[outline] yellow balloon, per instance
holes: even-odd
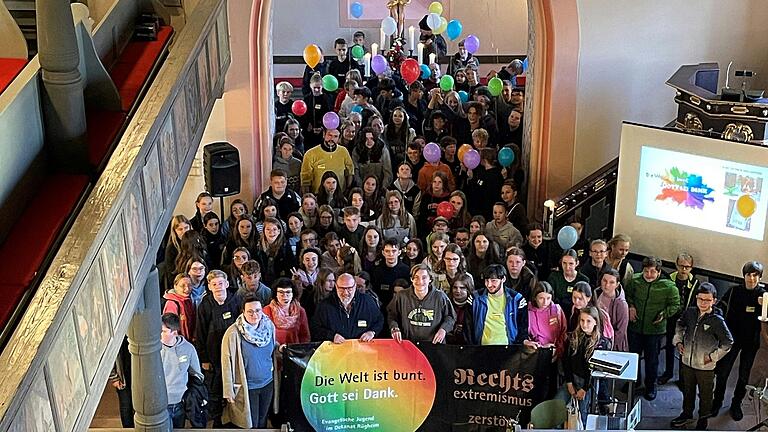
[[[441,15],[443,11],[443,7],[441,3],[436,1],[430,4],[429,8],[429,12],[431,13],[435,13],[439,15]]]
[[[322,57],[322,54],[319,47],[314,44],[310,44],[305,47],[303,52],[303,56],[304,60],[308,66],[313,70],[317,64],[319,64]]]
[[[446,18],[441,16],[440,18],[441,22],[437,29],[436,28],[433,32],[436,34],[441,34],[446,30],[448,23],[447,19]]]
[[[737,209],[739,213],[742,217],[747,218],[751,217],[755,212],[757,206],[755,200],[751,196],[747,195],[742,195],[737,201]]]
[[[459,160],[463,162],[464,157],[467,152],[472,149],[472,146],[468,144],[465,144],[461,145],[457,153]]]

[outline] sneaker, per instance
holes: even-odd
[[[730,414],[733,420],[738,421],[742,420],[744,416],[743,412],[741,408],[741,404],[736,402],[733,402],[730,409]]]
[[[673,374],[669,372],[665,372],[665,373],[661,375],[658,379],[658,383],[661,385],[663,385],[670,381],[673,377]]]
[[[689,415],[684,413],[682,414],[671,421],[670,426],[673,428],[682,428],[693,421],[693,419],[692,415]]]
[[[699,418],[697,422],[696,423],[695,430],[707,430],[708,426],[708,419],[706,418]]]

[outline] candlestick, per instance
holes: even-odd
[[[374,56],[379,54],[378,49],[379,51],[379,45],[376,43],[372,43],[371,48],[371,55]]]
[[[423,53],[424,45],[423,43],[419,43],[417,47],[417,60],[419,64],[422,64],[423,62]]]
[[[429,56],[429,65],[435,63],[436,55],[435,53],[430,53]]]
[[[370,76],[371,56],[371,53],[366,53],[364,56],[364,64],[365,76],[368,77]]]
[[[544,236],[547,239],[551,239],[553,236],[554,210],[555,206],[555,202],[551,199],[544,202],[544,216],[543,220],[545,225],[545,229]]]
[[[768,292],[763,294],[762,299],[762,312],[760,317],[760,321],[768,321]]]
[[[380,29],[380,45],[382,50],[385,50],[386,44],[386,36],[383,29]]]
[[[410,26],[409,29],[409,44],[411,52],[413,49],[414,51],[415,41],[415,31],[414,26]]]

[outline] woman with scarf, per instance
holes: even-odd
[[[225,332],[222,343],[222,363],[223,395],[227,402],[222,419],[224,423],[230,422],[242,428],[265,428],[267,416],[274,392],[273,377],[273,353],[276,347],[275,326],[269,318],[264,316],[261,303],[251,293],[244,298],[243,312]]]
[[[296,288],[290,279],[286,278],[279,278],[273,286],[276,296],[264,310],[264,314],[274,323],[277,343],[281,346],[288,344],[301,343],[306,343],[310,342],[310,337],[308,321],[306,312],[303,307],[299,304]]]

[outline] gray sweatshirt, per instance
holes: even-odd
[[[717,312],[712,312],[699,316],[699,311],[697,307],[690,307],[685,310],[677,322],[675,335],[673,339],[673,344],[683,343],[684,351],[681,357],[684,364],[694,369],[703,370],[713,370],[718,362],[731,348],[733,344],[733,337],[724,320]],[[707,356],[711,357],[711,362],[704,364]]]
[[[167,346],[161,343],[161,356],[164,372],[167,391],[168,403],[170,405],[181,402],[183,395],[187,388],[188,374],[190,371],[201,377],[203,376],[201,370],[198,355],[193,345],[181,336],[177,336],[176,343],[172,346]]]
[[[387,307],[390,329],[400,329],[403,339],[415,342],[420,341],[431,342],[437,331],[442,328],[447,334],[453,330],[456,319],[456,313],[447,295],[441,290],[437,290],[431,287],[424,299],[419,300],[412,288],[398,292]]]

